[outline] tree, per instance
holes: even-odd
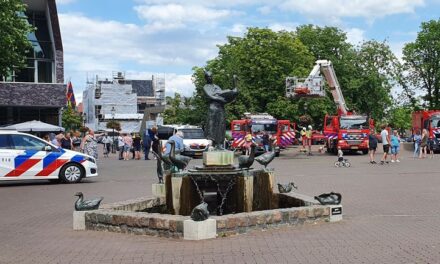
[[[421,89],[426,93],[424,97],[430,109],[440,109],[440,26],[440,19],[438,20],[429,20],[431,21],[421,23],[421,31],[419,32],[415,41],[411,43],[406,44],[403,49],[403,59],[405,62],[406,69],[409,74],[409,80],[411,80],[411,85],[416,88]]]
[[[63,111],[62,116],[62,126],[67,129],[66,130],[70,131],[71,130],[75,130],[81,127],[82,123],[82,118],[80,114],[74,110],[73,110],[71,106],[69,106]]]
[[[24,14],[26,8],[22,1],[23,0],[0,0],[0,72],[0,76],[8,76],[13,68],[23,68],[26,64],[26,56],[32,49],[31,43],[26,36],[35,29],[28,23],[25,15]]]
[[[117,121],[113,120],[111,120],[107,122],[106,127],[106,128],[111,129],[113,129],[117,131],[121,131],[121,123]]]
[[[406,105],[397,105],[397,104],[390,110],[389,115],[390,117],[389,122],[393,128],[397,129],[401,132],[403,132],[406,130],[410,129],[412,125],[411,123],[412,119],[411,115],[413,110],[410,106]]]
[[[296,109],[295,102],[284,99],[285,89],[285,78],[292,75],[301,76],[305,75],[313,64],[313,56],[295,35],[291,32],[275,32],[269,29],[249,28],[244,37],[229,37],[226,44],[219,46],[219,54],[215,59],[208,61],[204,68],[210,70],[213,74],[215,83],[224,88],[230,88],[232,84],[232,75],[238,75],[238,84],[239,94],[235,102],[226,106],[227,116],[228,121],[240,118],[244,112],[268,112],[278,118],[293,119]],[[195,100],[197,107],[206,107],[203,90],[205,83],[203,76],[203,68],[195,67],[193,76],[196,89]],[[277,103],[283,104],[284,107],[277,107]],[[205,111],[203,108],[196,111]]]

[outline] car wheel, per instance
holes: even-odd
[[[279,157],[280,156],[280,152],[275,152],[275,157]]]
[[[362,153],[365,154],[363,155],[368,154],[368,150],[362,150]]]
[[[73,163],[69,163],[62,168],[59,176],[62,182],[67,183],[76,183],[80,181],[84,176],[84,170],[80,165]]]

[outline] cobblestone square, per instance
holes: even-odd
[[[331,191],[341,192],[344,209],[344,220],[337,223],[283,227],[197,242],[154,237],[91,231],[72,231],[72,212],[75,199],[73,193],[80,191],[87,197],[104,196],[103,204],[151,195],[151,184],[156,182],[155,161],[120,161],[114,156],[98,160],[100,177],[85,180],[79,184],[55,184],[44,181],[35,182],[0,182],[0,263],[440,263],[440,210],[439,195],[440,191],[439,154],[433,159],[414,159],[409,151],[402,151],[401,162],[384,165],[370,165],[366,155],[345,155],[352,164],[352,168],[335,168],[333,164],[337,157],[326,154],[319,154],[309,157],[299,153],[297,148],[291,148],[282,153],[270,166],[275,168],[277,182],[286,183],[293,180],[299,187],[298,192],[312,196]],[[192,160],[190,166],[201,164],[201,160]],[[376,160],[382,155],[379,151]]]

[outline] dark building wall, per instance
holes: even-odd
[[[61,35],[59,23],[57,10],[55,0],[48,0],[48,6],[51,25],[54,40],[55,52],[55,59],[56,81],[58,83],[64,83],[64,69],[63,52],[63,48]]]
[[[133,91],[134,92],[138,95],[136,96],[144,96],[153,97],[155,96],[153,86],[152,80],[131,80]]]
[[[60,108],[66,105],[66,85],[64,84],[31,83],[6,83],[0,82],[0,106],[31,106],[36,107],[40,106],[49,107],[56,107]]]

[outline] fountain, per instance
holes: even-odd
[[[213,141],[212,149],[203,153],[203,165],[187,169],[179,162],[179,169],[172,165],[165,170],[160,166],[157,171],[160,180],[164,174],[164,183],[153,184],[153,196],[111,204],[102,205],[99,210],[89,211],[81,215],[82,219],[74,219],[74,224],[80,220],[82,229],[103,230],[116,232],[173,237],[195,240],[245,232],[251,229],[264,228],[281,225],[294,225],[312,222],[341,221],[342,205],[322,205],[314,198],[290,192],[280,193],[273,193],[275,179],[274,170],[266,167],[273,158],[270,152],[259,159],[259,163],[264,164],[264,168],[252,168],[253,157],[248,159],[244,157],[239,158],[241,166],[234,165],[234,152],[222,148],[225,137],[225,104],[233,101],[237,94],[237,89],[223,90],[212,82],[212,75],[205,71],[206,84],[204,90],[209,102],[209,109],[207,117],[206,136]],[[179,157],[174,156],[174,146],[167,163],[174,160],[177,164]],[[163,165],[158,161],[158,166]]]

